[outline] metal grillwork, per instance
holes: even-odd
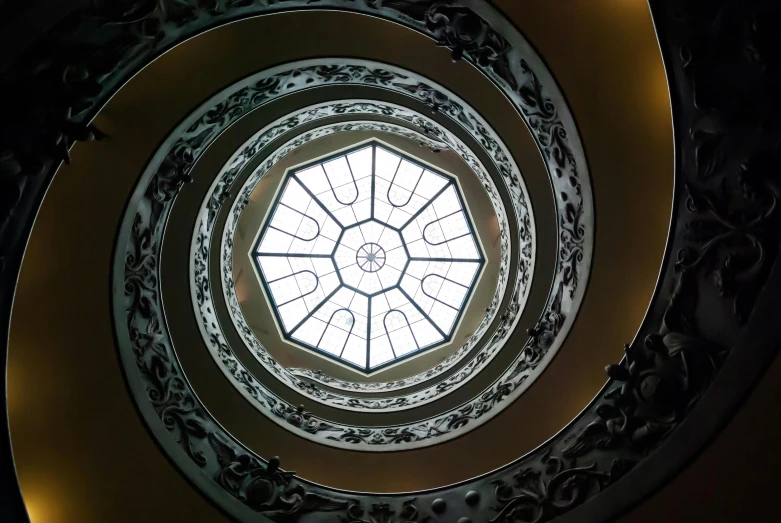
[[[410,356],[449,342],[477,281],[485,259],[456,180],[398,152],[370,142],[287,173],[259,236],[254,257],[263,285],[285,339],[328,356],[364,372],[374,371]]]

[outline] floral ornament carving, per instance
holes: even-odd
[[[691,244],[678,252],[677,268],[685,272],[701,268],[709,272],[711,282],[719,295],[731,297],[737,322],[744,324],[748,318],[753,303],[760,289],[755,283],[757,275],[768,272],[768,259],[763,247],[767,238],[773,235],[779,222],[778,206],[781,189],[777,180],[759,176],[761,172],[773,168],[780,159],[777,153],[772,156],[756,158],[740,167],[740,174],[733,187],[728,186],[726,182],[721,184],[715,193],[688,185],[687,209],[698,217],[685,224],[685,235]],[[735,194],[741,194],[751,205],[741,205],[739,212],[729,203],[735,199]]]
[[[471,9],[451,0],[422,1],[412,0],[371,0],[369,5],[396,10],[406,17],[425,24],[426,29],[437,39],[438,45],[450,48],[453,61],[459,61],[466,55],[479,65],[490,69],[505,80],[516,89],[517,85],[510,70],[507,54],[510,48],[508,41],[498,33],[481,17]]]
[[[586,465],[579,465],[573,460],[565,460],[553,457],[548,453],[541,458],[544,471],[536,468],[524,468],[512,476],[511,483],[500,480],[493,481],[498,514],[488,521],[492,523],[507,523],[549,521],[581,503],[590,495],[601,490],[618,479],[631,468],[632,463],[618,458],[612,461],[608,471],[604,472],[597,470],[594,464]]]
[[[507,327],[521,312],[519,300],[524,294],[518,290],[528,283],[528,266],[519,262],[514,291],[498,330],[491,338],[488,345],[456,375],[437,385],[408,395],[378,399],[343,397],[300,381],[286,381],[291,385],[315,401],[353,410],[409,408],[432,400],[453,390],[467,381],[496,355],[504,338],[511,331]],[[232,321],[255,356],[279,379],[289,380],[285,373],[259,343],[247,324],[233,288],[233,236],[245,202],[262,176],[277,160],[280,154],[284,154],[313,137],[341,130],[341,126],[331,126],[320,131],[309,133],[290,142],[261,164],[240,189],[223,231],[221,266],[224,293]],[[495,207],[502,233],[500,272],[496,292],[483,320],[466,343],[438,366],[440,373],[454,365],[471,351],[486,332],[497,314],[508,279],[509,253],[509,236],[506,232],[505,213],[495,188],[482,166],[460,141],[446,133],[438,132],[442,147],[455,149],[485,182],[488,193]],[[419,117],[410,116],[416,114],[399,106],[374,102],[361,101],[337,104],[331,108],[345,114],[378,113],[409,123],[416,123]],[[213,340],[222,339],[219,323],[210,312],[213,308],[207,293],[205,301],[199,296],[195,313],[205,316],[201,322],[205,339]],[[216,213],[209,209],[207,221],[200,220],[201,231],[196,237],[199,243],[191,248],[195,266],[205,267],[208,257],[208,242],[199,240],[208,231]],[[329,114],[325,107],[316,107],[295,117],[294,121],[310,121],[314,114],[320,117]],[[408,378],[408,382],[422,381],[437,375],[431,369],[419,375]],[[531,239],[531,228],[519,233],[522,247]],[[231,161],[231,167],[218,176],[232,176],[237,164]],[[208,277],[208,271],[199,269],[195,275],[197,280]],[[218,191],[222,183],[218,178],[211,192]],[[210,287],[205,283],[196,283],[194,287]],[[204,205],[215,200],[207,195]],[[259,135],[256,141],[263,141],[263,136]]]
[[[505,80],[516,90],[517,86],[510,71],[507,55],[509,44],[489,26],[487,22],[468,8],[448,6],[442,4],[431,7],[426,15],[426,24],[429,29],[441,35],[439,44],[452,49],[452,60],[459,61],[466,53],[476,63],[481,66],[486,67]]]
[[[403,446],[423,446],[454,437],[465,430],[486,422],[530,385],[529,375],[538,371],[550,357],[550,347],[532,346],[535,341],[532,337],[520,356],[500,378],[471,402],[440,416],[419,422],[382,428],[346,426],[313,416],[302,426],[292,425],[302,430],[302,436],[334,446],[372,451]],[[308,86],[332,82],[363,83],[367,77],[370,82],[382,81],[387,86],[411,93],[440,91],[441,96],[455,97],[422,82],[392,67],[368,67],[361,62],[332,64],[325,60],[307,61],[301,68],[279,73],[286,78],[306,79]],[[213,341],[223,372],[237,383],[242,394],[264,413],[284,420],[291,408],[272,395],[262,384],[250,379],[221,336],[213,336],[209,330],[214,321],[204,317],[199,323],[207,340]],[[452,118],[470,130],[492,156],[509,188],[517,197],[513,202],[515,206],[523,203],[520,180],[508,163],[506,150],[491,133],[485,123],[458,101],[454,101]],[[508,335],[519,319],[521,296],[514,290],[509,305],[489,343],[500,341]],[[476,357],[460,372],[435,388],[427,389],[438,395],[452,390],[488,361],[485,357]],[[572,290],[564,297],[559,293],[550,297],[552,312],[566,323],[566,310],[574,307]],[[205,280],[195,285],[196,301],[207,309],[205,289],[210,287]],[[248,194],[246,186],[239,196],[229,219],[236,221]],[[254,83],[263,86],[285,85],[285,89],[294,88],[297,83],[267,79]],[[196,137],[216,133],[199,123],[187,131]],[[236,94],[228,96],[233,104],[253,103],[256,98]],[[572,191],[573,200],[581,193],[581,184],[565,183],[561,191]],[[307,386],[297,390],[323,398],[328,392]],[[205,233],[198,233],[196,253],[203,253],[206,240]],[[254,338],[249,328],[239,323],[239,331],[246,334],[245,340],[251,344]],[[452,140],[429,125],[434,137],[449,144]],[[364,407],[373,400],[349,400],[348,407]],[[205,259],[194,264],[199,273],[205,274]],[[220,110],[209,110],[207,116],[226,113],[227,109],[220,105]],[[223,264],[223,277],[232,279],[228,264]],[[425,122],[418,116],[409,121],[419,127]],[[531,234],[528,224],[518,232],[524,236]],[[568,285],[560,274],[556,279],[558,286]],[[223,252],[230,256],[230,242],[225,242]],[[519,271],[526,274],[522,256]],[[563,329],[559,329],[557,343],[561,343]],[[224,125],[229,121],[221,116],[219,122]],[[248,108],[230,113],[243,114]],[[384,407],[385,400],[373,402]],[[208,117],[203,123],[210,125],[212,121]],[[387,404],[395,407],[393,398]]]
[[[286,145],[262,163],[239,190],[236,201],[231,209],[222,234],[221,270],[224,295],[233,323],[252,352],[272,373],[316,401],[354,409],[408,408],[432,397],[430,393],[418,392],[413,396],[400,396],[379,400],[363,399],[338,396],[300,380],[296,376],[310,378],[309,372],[301,371],[293,374],[292,380],[258,342],[245,320],[234,289],[233,276],[233,238],[238,221],[249,195],[264,174],[280,157],[306,141],[328,133],[360,128],[388,131],[398,135],[404,128],[395,125],[368,122],[332,125],[315,132],[310,132]],[[494,205],[500,226],[500,271],[496,292],[483,320],[467,343],[432,370],[402,380],[409,385],[429,379],[453,366],[466,356],[488,329],[498,311],[509,276],[509,238],[505,212],[497,191],[482,165],[460,141],[438,129],[433,138],[407,131],[402,132],[442,149],[454,149],[480,177],[485,178],[486,190]],[[243,153],[220,173],[210,192],[215,195],[229,185],[242,165],[251,159],[261,143],[266,143],[283,130],[333,114],[376,114],[391,117],[406,124],[417,124],[419,118],[410,110],[390,104],[366,101],[327,104],[299,111],[250,140]],[[193,285],[197,288],[211,287],[205,280],[209,273],[205,268],[209,258],[210,244],[206,239],[215,222],[219,201],[207,195],[203,203],[198,226],[197,243],[191,250],[194,265],[199,268],[195,275],[197,281]],[[207,293],[198,296],[196,313],[210,316],[202,320],[202,325],[210,326],[203,335],[210,340],[221,338],[216,319],[212,318],[211,296]],[[530,266],[520,263],[515,285],[522,286],[528,283]],[[531,241],[531,227],[519,234],[523,246]],[[521,311],[513,302],[509,306],[514,310]],[[494,342],[493,355],[499,349]],[[356,390],[365,390],[355,383]],[[204,212],[204,205],[208,205],[208,212]]]
[[[347,511],[347,517],[340,518],[343,523],[426,523],[431,519],[430,516],[420,516],[418,509],[415,504],[415,497],[403,502],[399,511],[395,510],[391,504],[387,503],[373,503],[367,514],[359,504],[352,504]]]
[[[305,437],[312,437],[335,446],[351,448],[358,446],[369,451],[390,446],[432,444],[436,438],[453,438],[467,425],[474,426],[484,422],[498,411],[495,407],[508,400],[510,394],[519,394],[523,389],[527,373],[536,371],[538,364],[527,365],[525,361],[519,361],[508,380],[513,381],[510,385],[504,384],[480,396],[479,405],[469,405],[433,420],[402,426],[379,429],[362,427],[350,427],[312,416],[303,423],[290,423],[292,413],[295,409],[268,391],[264,386],[238,366],[235,356],[224,341],[215,340],[216,357],[235,380],[240,391],[274,421],[295,431]],[[313,81],[326,84],[333,82],[376,83],[381,82],[387,85],[392,81],[414,81],[389,68],[367,67],[368,63],[352,64],[330,63],[326,60],[304,62],[299,69],[287,69],[280,67],[277,75],[261,81],[245,80],[247,86],[236,89],[227,99],[208,111],[199,121],[188,124],[184,136],[172,147],[171,154],[176,155],[185,145],[194,150],[202,150],[211,139],[219,134],[221,128],[238,118],[257,104],[304,86],[311,86]],[[499,333],[504,336],[519,317],[520,308],[517,304],[522,297],[516,293],[512,297],[514,304],[503,318]],[[506,157],[495,138],[484,142],[497,158],[506,161]],[[481,136],[486,134],[485,126],[474,116],[462,110],[464,117],[476,128],[482,128]],[[209,287],[206,281],[195,286],[195,298],[200,303]],[[519,187],[515,186],[518,196],[513,203],[522,206],[525,200]],[[203,271],[204,265],[196,262],[196,270]],[[214,197],[221,202],[224,190]],[[529,229],[520,231],[526,235],[531,234]],[[200,234],[197,240],[203,246]],[[153,245],[160,246],[158,238]]]
[[[582,456],[594,451],[625,447],[644,452],[652,448],[678,424],[706,389],[726,355],[726,350],[704,340],[686,334],[671,332],[664,335],[658,334],[649,335],[641,347],[626,346],[625,363],[607,366],[607,375],[620,385],[604,395],[604,400],[596,409],[597,419],[587,426],[572,444],[562,450],[562,456],[571,458]]]
[[[209,443],[216,454],[219,467],[215,475],[216,481],[238,499],[254,510],[265,514],[275,521],[292,521],[299,515],[313,511],[324,512],[343,510],[348,507],[348,500],[328,497],[306,490],[300,485],[290,485],[295,473],[279,470],[280,460],[275,457],[270,458],[268,463],[264,463],[243,452],[238,451],[216,433],[210,433],[208,437]]]
[[[653,0],[651,4],[662,44],[666,50],[678,108],[676,119],[682,162],[677,172],[680,180],[690,183],[695,193],[717,195],[720,181],[735,182],[741,171],[754,194],[738,194],[728,202],[726,215],[735,229],[728,239],[716,234],[718,247],[703,249],[709,242],[693,241],[678,272],[668,266],[664,272],[660,297],[676,293],[665,309],[649,311],[648,328],[674,360],[682,357],[667,334],[684,335],[688,341],[714,339],[713,322],[720,324],[720,345],[728,352],[743,332],[742,327],[755,305],[757,291],[741,295],[738,306],[727,290],[738,281],[760,289],[777,255],[778,237],[769,233],[776,220],[774,211],[756,223],[738,220],[742,205],[759,216],[778,192],[767,188],[773,185],[779,139],[778,60],[777,3],[767,2],[708,2]],[[238,0],[190,1],[186,0],[102,2],[95,1],[32,47],[0,82],[6,104],[0,132],[0,172],[4,181],[0,225],[4,263],[3,295],[12,295],[6,282],[16,276],[8,267],[17,267],[27,227],[47,184],[25,175],[50,175],[75,135],[62,135],[72,122],[82,137],[88,121],[103,101],[138,68],[175,43],[206,28],[247,15],[305,4],[304,0],[253,2]],[[147,311],[158,297],[148,272],[158,261],[150,255],[151,230],[162,225],[147,213],[135,216],[126,230],[135,246],[121,255],[128,260],[125,301],[138,321],[132,331],[132,359],[137,357],[144,382],[128,376],[135,395],[158,401],[147,422],[162,425],[178,443],[185,443],[186,458],[205,470],[214,471],[219,460],[203,434],[225,434],[195,402],[186,382],[176,380],[177,364],[161,343],[163,329]],[[550,479],[580,464],[562,460],[563,468],[549,471],[537,452],[522,462],[533,469],[517,482],[534,493],[529,499],[554,500],[556,514],[577,506],[566,500],[585,500],[600,491],[594,487],[587,495],[557,497]],[[428,7],[436,3],[395,0],[350,1],[323,0],[312,5],[355,9],[395,19],[427,34],[425,24],[415,22],[416,4]],[[497,508],[486,516],[494,518],[506,508],[504,520],[545,521],[555,516],[550,509],[541,515],[516,508],[525,501],[512,502],[523,492],[504,490],[497,498]],[[610,471],[618,455],[616,446],[603,450],[596,448],[580,459],[606,483],[613,481]],[[559,450],[598,418],[595,410],[622,397],[620,392],[615,398],[597,402],[580,423],[569,426],[551,445]],[[642,378],[645,368],[658,365],[656,356],[641,353],[634,373],[623,363],[625,381],[612,382],[606,394]],[[534,129],[536,113],[547,119],[556,103],[537,104],[533,88],[518,104]],[[752,236],[758,244],[753,254],[734,256],[729,264],[717,261],[731,250],[745,248],[740,223],[751,223]],[[706,275],[709,289],[722,287],[728,300],[710,299],[710,313],[704,316],[695,309]],[[544,128],[538,137],[547,159],[566,160],[566,151],[543,141]],[[702,383],[696,374],[687,376],[688,397],[706,397]],[[479,480],[477,488],[497,479],[512,487],[513,477],[504,468]],[[640,449],[651,450],[647,441],[659,441],[672,431],[665,430],[660,436],[636,439]],[[670,239],[674,253],[686,246],[677,228]],[[516,70],[517,61],[509,61],[519,86],[535,85]],[[536,470],[547,487],[534,490],[528,483]],[[293,476],[290,486],[301,485],[307,493],[317,488]],[[493,12],[487,3],[471,2],[482,14]],[[515,53],[517,39],[510,30],[504,35]],[[634,430],[621,432],[621,441],[633,440]],[[573,480],[567,488],[570,493],[586,484]],[[688,265],[706,250],[708,261]],[[13,4],[5,3],[2,14],[13,13]],[[680,215],[690,218],[688,209],[678,206]],[[218,500],[230,512],[232,500]],[[374,498],[366,494],[359,503],[370,503]],[[314,512],[312,521],[323,520],[320,513]],[[621,451],[642,458],[626,447]],[[238,458],[247,451],[236,447]],[[169,196],[179,188],[162,191]],[[763,263],[755,263],[761,250]],[[455,489],[475,488],[473,483]],[[606,421],[622,419],[608,415]],[[700,201],[694,208],[705,209]]]
[[[340,433],[338,428],[321,420],[315,419],[304,411],[281,403],[267,394],[258,394],[258,399],[267,403],[275,414],[287,423],[308,432],[330,433],[329,438],[338,438],[351,444],[384,441],[392,443],[413,441],[421,437],[423,427],[384,430],[382,434],[374,434],[365,430],[350,430]],[[216,124],[225,125],[233,118],[240,116],[245,111],[231,108],[241,105],[244,100],[265,99],[283,92],[288,84],[285,79],[277,81],[262,82],[241,90],[224,103],[210,112],[204,122],[208,125]],[[363,77],[366,82],[388,85],[394,75],[378,68],[367,71],[364,67],[336,66],[314,66],[302,70],[303,75],[299,81],[316,76],[335,81],[347,81]],[[434,429],[435,433],[462,425],[470,419],[477,419],[490,409],[467,406],[456,414],[443,418]],[[502,153],[495,141],[485,134],[485,129],[480,123],[469,119],[463,112],[456,119],[463,121],[483,138],[486,147],[498,158],[502,158]],[[200,125],[191,125],[188,131],[188,138],[180,143],[192,143],[197,148],[206,143],[217,133]],[[490,393],[484,395],[482,399],[488,403],[506,398],[508,394],[507,386],[500,386]],[[255,382],[250,376],[244,376],[243,383],[249,387]],[[511,173],[503,171],[503,175],[512,177]],[[219,349],[227,355],[226,346]],[[517,178],[513,186],[518,187]],[[224,191],[218,197],[221,201]],[[517,310],[509,312],[517,315]],[[426,433],[431,434],[430,430],[426,429]]]

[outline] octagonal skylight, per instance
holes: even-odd
[[[456,179],[373,141],[287,172],[260,232],[253,255],[269,302],[285,339],[364,372],[372,372],[407,357],[449,342],[472,292],[485,260]]]

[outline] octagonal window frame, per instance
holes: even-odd
[[[297,348],[308,351],[365,375],[369,375],[442,347],[452,342],[486,267],[485,251],[466,202],[457,176],[448,173],[376,138],[372,138],[323,156],[286,169],[263,219],[249,254],[268,305],[272,312],[278,333],[287,342]],[[347,230],[369,223],[375,222],[396,232],[401,239],[406,258],[395,284],[372,293],[365,292],[344,282],[335,259],[336,252]],[[329,254],[261,253],[260,248],[277,210],[291,180],[295,180],[309,196],[341,229]],[[288,302],[277,304],[269,285],[277,280],[267,281],[259,259],[265,256],[323,258],[330,259],[340,283],[288,331],[278,308]],[[349,224],[342,224],[296,174],[336,160],[368,148],[372,149],[371,182],[371,211],[369,217]],[[366,317],[366,354],[365,365],[359,365],[342,357],[344,347],[339,356],[294,337],[294,333],[323,306],[327,303],[343,288],[365,297],[369,305]],[[397,171],[404,160],[421,170],[420,178],[428,171],[446,180],[445,184],[398,228],[376,217],[374,213],[377,171],[376,157],[378,148],[400,158]],[[411,255],[403,231],[443,194],[449,187],[453,187],[468,230],[463,236],[472,236],[477,258],[422,258]],[[477,264],[469,286],[454,282],[467,289],[458,308],[443,304],[457,311],[447,333],[438,325],[402,287],[402,281],[413,261],[430,262],[465,262]],[[401,310],[393,307],[384,315],[383,322],[393,355],[391,359],[375,366],[370,363],[372,332],[371,299],[394,290],[399,290],[416,311],[437,330],[442,339],[423,346],[418,344],[409,321]],[[385,323],[388,315],[395,311],[401,312],[418,349],[397,356]],[[335,314],[343,309],[351,313],[353,320],[345,342],[346,346],[356,322],[354,312],[346,307],[333,312],[323,331],[324,336]],[[445,276],[431,272],[421,278],[421,290],[424,279],[434,276],[447,280]],[[291,300],[297,300],[316,291],[320,284],[316,274],[317,283],[313,290]],[[318,221],[310,217],[318,226],[318,234],[306,241],[313,241],[321,234]],[[430,245],[435,245],[425,239],[425,228],[420,239]],[[332,185],[331,190],[339,203],[347,205],[340,201]],[[355,202],[360,195],[353,175],[356,191]],[[293,271],[290,277],[310,270]],[[430,225],[447,217],[442,216],[426,225]],[[436,301],[441,301],[429,295],[423,290],[426,295]],[[400,207],[407,206],[415,190],[406,203]],[[393,185],[391,181],[388,194]]]
[[[372,298],[384,293],[393,288],[399,287],[401,281],[409,266],[411,259],[406,244],[403,239],[401,232],[374,218],[370,217],[369,219],[344,227],[336,243],[331,257],[335,257],[337,251],[342,242],[345,232],[350,229],[358,228],[367,223],[375,222],[384,227],[387,227],[395,232],[402,238],[401,242],[405,252],[405,258],[404,267],[398,270],[399,274],[394,285],[384,286],[379,290],[374,292],[367,292],[345,282],[340,271],[342,270],[337,264],[336,271],[339,276],[341,285],[348,289],[363,295],[368,298]],[[374,242],[365,242],[368,244]]]

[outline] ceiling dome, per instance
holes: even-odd
[[[760,114],[773,114],[777,69],[766,51],[769,35],[748,8],[733,6],[729,16],[662,0],[650,2],[663,54],[659,56],[648,16],[636,24],[651,59],[626,60],[626,82],[611,81],[613,67],[590,51],[600,36],[575,37],[588,16],[536,25],[534,8],[507,1],[347,0],[96,2],[46,14],[0,76],[9,107],[0,129],[0,274],[3,290],[20,287],[15,301],[0,301],[5,318],[15,317],[8,347],[43,347],[61,396],[41,385],[44,365],[29,351],[9,350],[9,368],[27,369],[8,388],[7,454],[12,433],[22,489],[41,463],[31,422],[72,443],[127,457],[183,476],[182,495],[214,506],[184,503],[181,519],[363,523],[601,521],[610,519],[654,489],[702,448],[759,374],[781,337],[767,320],[775,311],[778,189],[768,174],[777,162],[778,134]],[[164,497],[180,484],[151,472],[148,491],[119,520]],[[93,401],[102,420],[116,413],[116,423],[63,423]],[[29,406],[37,395],[62,402],[57,414],[40,420]],[[91,489],[113,513],[109,482],[93,481]],[[715,33],[724,23],[739,35],[750,25],[749,45]],[[98,451],[75,451],[91,471],[102,466]],[[722,78],[751,78],[757,95]],[[610,42],[632,39],[609,23]],[[675,166],[670,128],[669,106],[675,108]],[[0,7],[26,27],[26,11]],[[36,316],[51,317],[50,329],[37,328]],[[661,57],[674,90],[667,98]],[[18,484],[13,462],[1,472]]]

